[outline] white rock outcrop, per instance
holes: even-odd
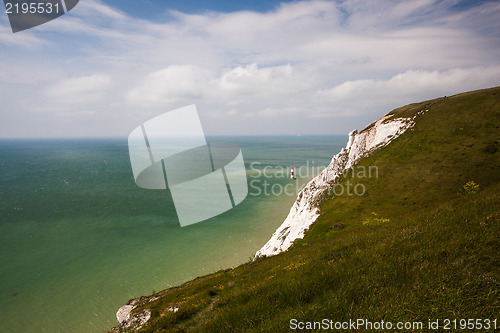
[[[116,314],[116,317],[119,323],[121,323],[127,320],[129,320],[130,316],[130,313],[134,307],[133,305],[122,305],[124,306],[120,307]]]
[[[151,317],[150,311],[146,309],[140,312],[132,314],[131,312],[142,302],[151,302],[155,300],[159,299],[159,297],[156,296],[152,297],[142,297],[131,300],[125,305],[119,308],[116,314],[117,321],[121,324],[113,328],[110,332],[120,332],[124,329],[132,329],[136,331],[143,327],[148,321]]]
[[[347,146],[334,156],[329,166],[307,184],[299,193],[286,219],[276,231],[268,242],[256,253],[256,258],[263,256],[271,256],[287,250],[293,243],[297,239],[303,238],[304,234],[320,215],[318,204],[319,200],[323,194],[331,188],[333,182],[337,180],[342,174],[346,170],[354,166],[361,158],[366,156],[375,150],[388,144],[407,130],[414,125],[414,118],[401,118],[389,119],[392,115],[388,115],[373,123],[368,126],[362,131],[358,133],[357,130],[350,132]]]

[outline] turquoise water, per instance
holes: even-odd
[[[250,186],[248,198],[233,209],[212,219],[183,228],[179,226],[172,199],[168,191],[140,189],[135,185],[131,170],[126,139],[46,140],[0,140],[0,332],[103,332],[117,324],[115,314],[118,308],[130,299],[158,291],[204,274],[243,263],[261,247],[285,218],[297,194],[289,195],[279,189],[291,183],[286,173],[291,164],[302,173],[297,188],[301,186],[330,161],[331,157],[345,145],[345,136],[316,136],[312,137],[213,137],[208,140],[234,142],[242,148]]]

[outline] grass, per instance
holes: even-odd
[[[349,195],[324,197],[321,206],[321,215],[302,240],[298,240],[289,251],[270,258],[261,258],[233,269],[223,270],[158,293],[155,301],[144,300],[134,313],[148,308],[153,316],[139,332],[272,332],[289,331],[292,317],[300,321],[319,321],[325,318],[340,322],[363,317],[372,321],[422,321],[426,326],[429,319],[457,319],[468,318],[497,319],[500,308],[500,199],[500,156],[498,150],[500,115],[500,87],[414,104],[394,110],[392,116],[413,116],[420,112],[415,127],[387,146],[362,160],[358,167],[377,166],[379,177],[360,177],[349,173],[339,182],[363,185],[366,190],[363,196]],[[346,227],[339,229],[329,227],[340,222]],[[169,311],[170,307],[180,307],[177,312]]]

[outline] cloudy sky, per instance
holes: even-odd
[[[0,137],[125,137],[139,124],[159,114],[191,104],[196,104],[206,133],[211,135],[344,134],[355,128],[359,129],[401,105],[460,92],[500,85],[500,2],[465,0],[359,0],[315,1],[235,0],[230,1],[82,0],[72,11],[53,21],[26,31],[12,34],[6,13],[0,14]]]

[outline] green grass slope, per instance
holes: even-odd
[[[500,184],[500,88],[493,88],[409,105],[390,112],[395,116],[412,116],[421,111],[413,128],[384,148],[363,159],[357,167],[339,182],[345,186],[358,184],[365,190],[363,195],[326,195],[321,204],[321,215],[302,240],[298,240],[289,251],[196,279],[185,284],[156,294],[157,300],[144,299],[134,312],[138,313],[147,308],[153,316],[139,332],[225,332],[236,331],[277,332],[290,330],[290,320],[342,322],[364,318],[373,322],[421,322],[425,331],[437,331],[428,327],[428,320],[438,320],[442,329],[446,319],[457,319],[456,326],[460,329],[460,319],[482,319],[483,331],[493,331],[491,321],[489,330],[484,330],[487,320],[497,320],[496,327],[500,328]],[[371,176],[358,172],[371,166],[374,171]],[[334,224],[343,224],[343,229],[331,228]],[[170,307],[179,307],[177,312],[169,311]]]

